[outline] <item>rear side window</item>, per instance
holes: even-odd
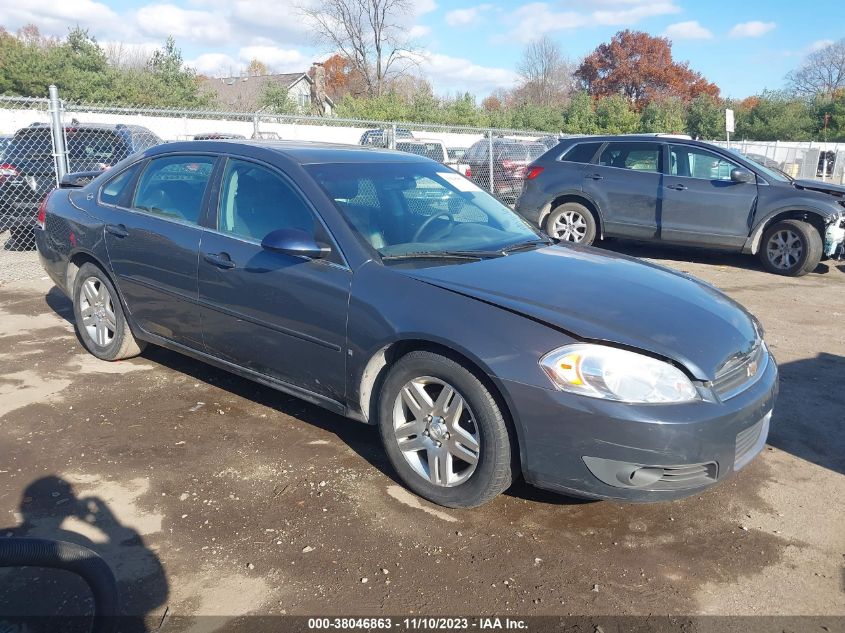
[[[659,143],[609,143],[602,152],[599,161],[603,166],[658,173],[661,171],[661,160],[662,148]]]
[[[473,162],[479,162],[487,158],[488,141],[486,140],[479,141],[472,145],[465,155],[465,160]]]
[[[8,162],[31,160],[53,160],[53,151],[51,135],[49,130],[45,129],[26,131],[16,134],[6,152],[5,158]]]
[[[133,203],[133,208],[160,216],[192,223],[198,223],[205,189],[212,173],[214,158],[207,156],[191,156],[181,155],[156,158],[151,160],[140,179]]]
[[[140,168],[140,164],[137,163],[112,178],[101,188],[100,195],[100,202],[104,204],[113,205],[119,205],[125,200],[127,192],[127,188],[133,181],[135,176]]]
[[[560,159],[565,162],[582,163],[590,163],[594,157],[599,148],[602,143],[579,143],[570,148]]]

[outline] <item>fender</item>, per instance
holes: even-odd
[[[741,251],[745,254],[755,254],[759,251],[762,235],[766,229],[778,215],[788,213],[798,217],[816,216],[825,225],[835,220],[837,216],[825,209],[806,204],[806,200],[800,199],[796,199],[794,203],[790,204],[784,204],[766,214],[757,224],[747,239]]]

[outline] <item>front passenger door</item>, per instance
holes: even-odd
[[[716,153],[699,147],[681,144],[670,144],[668,148],[669,158],[669,168],[664,182],[661,238],[665,241],[710,246],[741,248],[749,235],[757,194],[757,183],[732,182],[731,171],[740,166]]]
[[[312,232],[320,241],[331,242],[328,234],[308,203],[286,176],[266,165],[229,157],[223,173],[217,209],[216,230],[203,231],[199,268],[199,296],[201,304],[204,339],[209,353],[223,360],[340,402],[345,391],[346,315],[352,273],[343,263],[336,246],[328,259],[312,260],[262,249],[261,241],[270,232],[284,228],[296,228]]]

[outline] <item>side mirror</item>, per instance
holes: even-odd
[[[740,168],[734,168],[730,173],[730,177],[731,181],[738,183],[752,183],[756,182],[756,178],[754,174],[750,171],[746,169]]]
[[[280,229],[271,232],[264,237],[261,243],[262,248],[271,251],[311,259],[318,259],[326,257],[331,251],[330,247],[319,245],[311,233],[298,229]]]

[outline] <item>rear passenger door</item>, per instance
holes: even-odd
[[[609,142],[604,146],[597,160],[584,171],[583,189],[598,205],[604,222],[605,234],[638,239],[652,239],[657,236],[659,223],[659,201],[662,183],[662,145],[656,142]]]
[[[99,207],[105,217],[105,240],[111,265],[128,308],[136,324],[148,332],[195,349],[203,349],[199,309],[197,303],[197,261],[202,230],[199,225],[206,203],[207,190],[216,161],[213,155],[178,155],[156,157],[135,167],[140,173],[131,175],[137,184],[125,195],[110,201],[108,192],[120,189],[111,180],[101,189]]]

